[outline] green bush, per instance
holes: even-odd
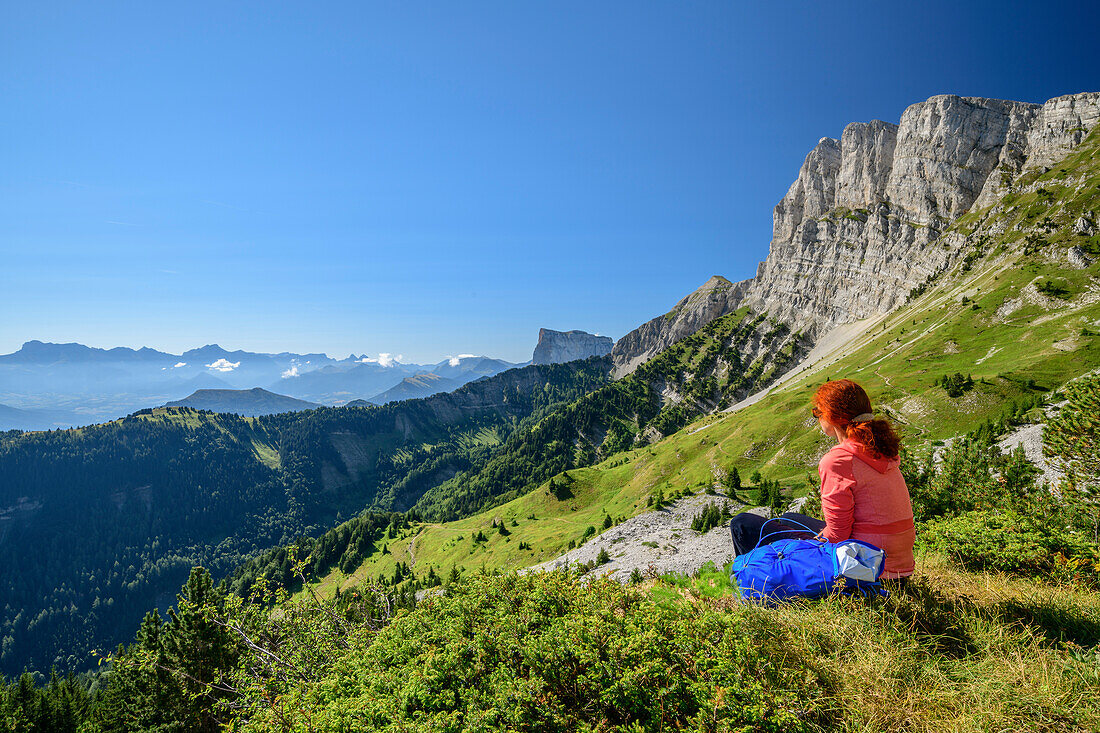
[[[272,679],[262,690],[280,703],[247,708],[245,730],[472,730],[559,731],[626,730],[635,731],[690,730],[799,731],[818,730],[824,721],[806,713],[825,686],[809,661],[759,642],[751,628],[730,614],[694,608],[688,604],[658,605],[636,590],[602,578],[583,584],[564,573],[475,577],[444,596],[428,599],[414,612],[396,618],[380,632],[355,636],[324,679],[291,684]]]
[[[991,570],[1028,575],[1047,575],[1067,559],[1086,558],[1092,555],[1091,546],[1083,537],[1041,520],[1009,511],[975,510],[956,516],[939,518],[923,523],[917,536],[921,546],[945,554],[970,570]]]
[[[946,375],[934,381],[934,385],[942,387],[950,397],[957,398],[963,396],[963,394],[973,388],[974,382],[970,375],[963,376],[960,372],[953,375]]]

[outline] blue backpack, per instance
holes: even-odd
[[[743,598],[770,601],[777,601],[797,597],[821,597],[839,588],[865,595],[876,594],[883,596],[889,595],[878,580],[884,569],[886,551],[865,542],[850,539],[835,543],[820,540],[802,539],[782,539],[761,546],[766,537],[790,533],[789,529],[765,534],[762,526],[761,538],[753,550],[734,559],[730,580],[737,585]],[[813,530],[784,517],[784,524],[795,524],[814,534]],[[776,519],[766,521],[764,527]]]

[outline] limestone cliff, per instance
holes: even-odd
[[[881,121],[848,124],[839,140],[823,137],[805,160],[794,183],[774,210],[770,252],[753,279],[730,286],[721,298],[691,313],[683,313],[715,279],[680,303],[676,319],[656,318],[620,339],[613,353],[617,377],[629,372],[659,350],[689,334],[709,320],[745,305],[814,338],[841,324],[889,311],[905,301],[911,290],[953,262],[966,244],[961,236],[940,237],[948,224],[973,209],[991,207],[1026,169],[1052,166],[1083,140],[1100,118],[1100,93],[1085,93],[1055,98],[1042,105],[944,94],[906,108],[898,125]]]
[[[612,351],[613,341],[610,337],[596,335],[578,330],[563,332],[544,328],[539,331],[538,342],[533,353],[532,364],[543,364],[563,363],[593,356],[604,356]]]
[[[1014,178],[1026,169],[1053,164],[1081,141],[1100,117],[1100,93],[1055,98],[1043,105],[945,95],[908,107],[897,126],[879,121],[847,125],[839,141],[825,137],[808,156],[795,183],[774,210],[772,246],[741,303],[762,311],[814,336],[835,326],[890,310],[905,301],[910,291],[953,261],[965,243],[959,237],[940,239],[941,232],[953,221],[973,208],[990,206],[1009,189]]]

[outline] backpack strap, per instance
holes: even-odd
[[[761,536],[753,549],[754,550],[758,548],[763,540],[769,537],[786,534],[792,531],[797,531],[799,530],[786,529],[780,530],[766,534],[763,533],[763,528],[772,522],[784,522],[788,524],[795,525],[812,534],[816,535],[817,533],[805,525],[797,521],[782,517],[774,517],[765,521],[761,528]]]

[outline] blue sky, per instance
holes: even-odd
[[[31,339],[181,350],[208,343],[259,351],[392,352],[422,363],[459,353],[483,353],[518,361],[529,358],[539,327],[583,329],[617,337],[670,307],[713,274],[749,278],[768,249],[772,211],[820,136],[837,136],[850,121],[898,120],[905,106],[942,92],[1042,102],[1059,94],[1100,90],[1092,3],[892,3],[576,2],[28,3],[2,0],[0,9],[0,353]]]

